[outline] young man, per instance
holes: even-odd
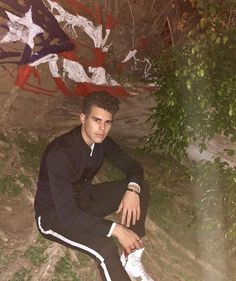
[[[112,124],[114,115],[119,108],[119,101],[105,92],[96,92],[85,97],[80,117],[81,125],[54,140],[46,149],[42,159],[35,202],[36,221],[39,230],[44,237],[88,254],[96,260],[103,280],[110,281],[128,281],[138,277],[143,281],[153,281],[142,266],[141,258],[144,248],[142,238],[145,234],[144,225],[148,205],[149,193],[148,188],[143,181],[143,171],[139,164],[127,155],[111,138],[107,136]],[[126,174],[126,179],[114,182],[107,182],[94,185],[92,180],[106,158]],[[104,217],[114,212],[121,213],[121,224],[104,219]],[[120,258],[112,236],[117,238],[124,250]]]

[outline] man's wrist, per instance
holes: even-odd
[[[139,195],[141,194],[137,191],[131,188],[127,188],[127,191],[135,193]]]
[[[117,238],[119,238],[117,237],[121,234],[125,227],[122,225],[118,223],[116,223],[111,235]]]

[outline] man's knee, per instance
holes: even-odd
[[[110,257],[115,257],[118,253],[118,249],[116,245],[113,240],[114,239],[108,239],[110,240],[106,245],[103,250],[102,255],[104,259],[110,259]]]

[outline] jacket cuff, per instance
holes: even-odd
[[[107,237],[111,237],[113,231],[116,225],[116,223],[112,223],[112,225],[110,229],[108,235],[107,233]]]

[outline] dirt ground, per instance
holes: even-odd
[[[100,280],[98,272],[93,261],[84,255],[65,248],[55,243],[51,243],[39,236],[34,222],[33,201],[36,188],[37,172],[40,150],[43,145],[41,138],[49,141],[78,124],[81,99],[77,97],[63,97],[51,98],[22,93],[19,91],[12,99],[10,107],[3,107],[0,140],[0,239],[0,281],[23,281],[27,280],[54,281],[96,281]],[[182,166],[172,159],[165,158],[158,152],[149,155],[137,156],[140,161],[144,165],[146,177],[151,186],[153,198],[155,198],[155,192],[158,191],[160,195],[157,202],[151,201],[152,206],[146,222],[147,234],[145,240],[147,250],[144,256],[144,264],[152,275],[155,281],[226,281],[235,280],[229,268],[203,257],[199,252],[200,247],[196,248],[196,233],[185,231],[191,220],[191,214],[182,211],[190,209],[194,202],[193,193]],[[140,138],[150,130],[146,120],[153,102],[149,96],[150,88],[141,84],[129,90],[137,94],[131,98],[123,100],[120,112],[117,114],[111,134],[126,150],[135,153],[134,148],[141,146]],[[98,180],[116,178],[118,171],[106,165]],[[0,103],[6,102],[10,97],[5,91],[0,94]],[[168,214],[168,210],[174,210],[174,219]],[[31,166],[27,165],[34,158]]]

